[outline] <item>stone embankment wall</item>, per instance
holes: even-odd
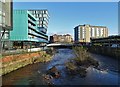
[[[18,69],[23,67],[27,65],[39,62],[45,62],[50,61],[52,57],[44,51],[40,51],[40,52],[24,53],[11,55],[6,56],[8,55],[2,56],[2,58],[0,60],[1,65],[0,68],[0,75],[4,75]]]
[[[88,47],[88,50],[92,53],[100,54],[106,56],[107,56],[120,60],[120,48],[114,48],[108,47],[94,46],[90,46],[92,47]]]

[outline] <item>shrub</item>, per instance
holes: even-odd
[[[86,50],[83,46],[77,47],[78,46],[74,47],[73,46],[73,50],[76,57],[75,60],[81,62],[87,60],[90,56],[91,55],[87,52],[87,48]]]
[[[67,62],[65,65],[68,70],[76,70],[77,66],[72,62]]]

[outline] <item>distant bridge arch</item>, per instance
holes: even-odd
[[[75,44],[63,43],[50,43],[52,44],[48,44],[47,47],[71,47]]]

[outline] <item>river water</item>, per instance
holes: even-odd
[[[47,63],[39,63],[31,65],[29,65],[25,67],[18,70],[12,72],[2,77],[2,81],[3,85],[46,85],[46,83],[43,78],[43,74],[45,74],[46,70],[50,69],[51,67],[56,66],[59,71],[60,71],[61,75],[61,77],[57,79],[53,79],[50,81],[56,85],[118,85],[119,83],[120,73],[118,73],[118,61],[115,60],[111,58],[108,58],[104,56],[94,54],[90,54],[92,55],[94,59],[98,60],[100,64],[99,67],[99,69],[96,69],[92,67],[90,67],[87,69],[87,73],[86,77],[82,78],[78,75],[71,76],[66,73],[66,69],[64,65],[69,59],[74,58],[74,55],[72,50],[70,49],[58,49],[58,52],[53,56],[53,60]]]

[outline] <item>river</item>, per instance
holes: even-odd
[[[53,60],[47,63],[39,63],[31,65],[29,65],[25,67],[18,70],[12,72],[8,74],[3,76],[2,79],[2,84],[5,85],[46,85],[46,84],[43,78],[43,74],[45,74],[46,70],[47,70],[53,66],[56,66],[59,71],[60,71],[61,75],[61,77],[57,79],[53,79],[50,81],[56,85],[118,85],[119,83],[120,73],[118,73],[118,61],[111,58],[106,57],[104,56],[93,54],[90,55],[94,56],[92,57],[99,61],[99,70],[92,67],[90,67],[87,69],[87,73],[86,77],[82,78],[78,75],[71,76],[66,73],[66,69],[64,65],[69,59],[74,58],[74,55],[72,50],[70,49],[58,49],[58,52],[53,56]]]

